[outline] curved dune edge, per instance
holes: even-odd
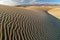
[[[60,19],[60,8],[54,8],[48,11],[51,15],[52,15],[59,19]]]

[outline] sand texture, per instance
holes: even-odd
[[[40,10],[38,13],[38,11],[28,10],[30,9],[18,8],[14,7],[2,6],[1,4],[0,9],[0,29],[1,33],[0,31],[1,37],[0,35],[0,40],[60,40],[60,20],[55,17],[47,12],[47,11]]]
[[[48,11],[51,15],[52,15],[59,19],[60,19],[60,8],[54,8]]]

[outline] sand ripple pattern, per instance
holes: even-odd
[[[41,13],[32,11],[30,10],[21,9],[10,7],[6,7],[0,6],[0,20],[1,34],[1,40],[57,40],[57,35],[56,30],[52,25],[50,22],[50,21],[44,11],[41,11]]]

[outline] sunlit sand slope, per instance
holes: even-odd
[[[60,8],[60,6],[24,6],[26,7],[21,6],[21,8],[23,8],[33,10],[38,10],[38,11],[42,9],[43,10],[48,11],[55,8]]]
[[[60,26],[60,22],[59,24],[60,20],[59,22],[58,19],[55,18],[51,15],[46,12],[41,10],[42,11],[37,12],[39,11],[34,11],[21,8],[12,7],[4,6],[0,6],[0,27],[1,33],[0,31],[1,37],[0,36],[1,40],[60,40],[60,28],[59,30]],[[54,21],[54,22],[53,23],[53,21]],[[55,24],[55,22],[56,22],[56,23]]]
[[[53,6],[27,6],[26,9],[37,10],[37,11],[42,10],[46,10],[47,11],[53,8],[51,7]]]
[[[48,11],[51,15],[52,15],[59,19],[60,19],[60,8],[54,8]]]

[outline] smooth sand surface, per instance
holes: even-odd
[[[59,19],[60,19],[60,8],[54,8],[48,11],[51,15],[52,15]]]
[[[52,6],[29,6],[27,7],[25,8],[27,9],[36,10],[40,11],[38,10],[44,10],[48,11],[48,10],[52,9]],[[54,7],[53,6],[53,8],[54,8]]]
[[[48,11],[39,10],[41,11],[32,10],[21,8],[14,7],[4,6],[1,5],[0,8],[0,17],[1,17],[0,21],[0,25],[1,29],[0,27],[1,33],[0,31],[1,35],[1,40],[60,40],[60,20],[55,17],[47,12]]]

